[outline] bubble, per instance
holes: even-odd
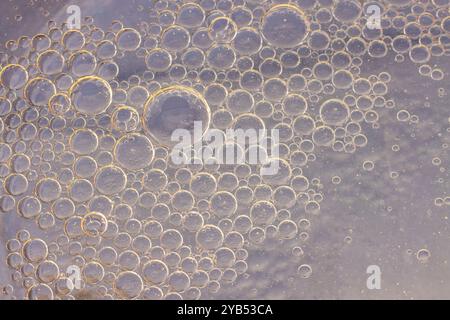
[[[28,79],[28,74],[25,68],[20,65],[14,64],[8,64],[1,70],[0,77],[1,84],[12,90],[17,90],[23,87],[27,83]]]
[[[320,30],[316,30],[312,32],[311,33],[308,40],[308,46],[313,50],[324,50],[328,48],[331,40],[330,39],[329,35],[325,32]]]
[[[97,255],[100,263],[109,266],[113,265],[116,261],[117,257],[117,253],[115,249],[107,246],[100,249]]]
[[[209,66],[215,69],[222,70],[231,68],[234,64],[236,60],[236,54],[230,46],[222,44],[218,44],[210,48],[207,53],[206,60]]]
[[[54,298],[54,294],[51,288],[46,284],[44,284],[40,283],[40,284],[33,285],[28,291],[27,295],[29,300],[53,300]]]
[[[66,49],[72,51],[81,49],[85,44],[85,39],[83,33],[77,30],[67,30],[63,35],[62,39],[62,43]]]
[[[326,101],[321,105],[320,110],[320,114],[321,120],[325,123],[329,125],[338,126],[344,124],[348,120],[349,116],[349,109],[347,105],[341,100],[335,99],[331,99]]]
[[[83,268],[82,271],[83,278],[87,284],[96,284],[100,282],[104,278],[104,274],[105,274],[103,266],[100,263],[93,261],[87,263],[86,264]]]
[[[283,106],[283,111],[288,115],[296,115],[304,113],[307,109],[308,105],[306,100],[303,96],[296,94],[289,94],[284,98],[282,102]]]
[[[312,71],[315,78],[321,80],[326,80],[330,79],[333,75],[333,67],[327,62],[320,62],[315,64]]]
[[[302,115],[295,118],[293,124],[292,123],[292,128],[296,134],[301,135],[310,135],[314,130],[316,126],[314,119],[307,115]]]
[[[352,0],[338,0],[335,4],[333,10],[333,16],[338,20],[345,23],[351,23],[358,19],[361,14],[362,11],[361,4],[356,1]]]
[[[404,35],[399,35],[395,37],[392,42],[392,47],[395,52],[400,53],[405,53],[409,51],[410,51],[411,46],[411,42],[410,38]]]
[[[173,132],[177,129],[189,131],[191,137],[199,139],[202,137],[194,137],[194,122],[202,122],[202,136],[209,126],[210,116],[210,112],[209,107],[205,99],[195,90],[187,87],[175,85],[167,87],[159,90],[150,96],[145,105],[143,120],[143,126],[146,132],[152,136],[159,143],[170,146],[174,144],[171,138]]]
[[[260,137],[260,133],[265,129],[265,125],[263,121],[258,117],[253,114],[250,113],[246,114],[242,114],[237,117],[233,122],[232,127],[236,132],[236,136],[240,132],[237,130],[243,130],[245,133],[249,130],[255,130],[256,134],[255,136],[249,135],[245,138],[248,138],[248,142],[250,145],[257,144]],[[239,141],[240,137],[241,136],[237,136],[238,142],[244,144],[244,141]],[[254,131],[249,131],[252,132]]]
[[[211,197],[210,202],[211,209],[213,213],[217,216],[222,218],[224,217],[228,217],[232,216],[235,212],[237,208],[237,202],[234,196],[230,193],[226,191],[221,191],[216,193]]]
[[[409,50],[409,55],[412,62],[417,63],[425,63],[429,61],[431,55],[430,54],[429,50],[426,46],[422,45],[417,45],[413,47],[412,47],[410,51]]]
[[[10,146],[9,145],[4,143],[0,143],[0,162],[4,162],[3,163],[8,161],[12,154],[12,150]]]
[[[162,170],[158,169],[152,169],[145,173],[145,174],[143,178],[143,184],[146,189],[152,191],[160,191],[164,189],[167,184],[168,180],[167,176],[166,175]]]
[[[244,55],[251,55],[257,53],[261,49],[262,43],[262,39],[258,31],[253,28],[247,27],[239,29],[235,37],[232,42],[233,47],[239,54]]]
[[[48,248],[46,242],[41,239],[29,239],[24,243],[22,251],[23,255],[29,262],[36,263],[42,261],[47,258],[48,252]]]
[[[69,95],[76,110],[81,113],[88,115],[96,115],[104,112],[108,108],[112,101],[112,91],[109,83],[99,77],[91,76],[87,76],[78,79],[69,89]]]
[[[152,260],[144,264],[142,268],[142,276],[145,282],[150,285],[155,284],[160,284],[164,282],[167,278],[169,274],[169,270],[167,266],[163,261],[157,260]]]
[[[427,263],[429,260],[431,256],[431,254],[429,250],[425,249],[421,249],[417,252],[416,256],[417,260],[421,263]]]
[[[198,4],[192,3],[185,4],[179,9],[177,17],[177,23],[184,27],[189,28],[193,28],[198,27],[202,25],[205,19],[205,12]]]
[[[86,235],[94,237],[97,236],[102,235],[107,230],[108,226],[108,222],[106,218],[103,214],[96,212],[92,212],[87,214],[82,218],[81,225],[82,230]]]
[[[223,85],[214,83],[209,85],[205,88],[204,96],[209,105],[221,105],[226,99],[228,94],[227,90]]]
[[[15,253],[10,253],[6,258],[6,262],[9,267],[13,269],[20,269],[23,264],[23,260],[22,256],[18,253],[14,252]]]
[[[79,51],[72,54],[69,59],[69,63],[71,68],[71,73],[77,77],[80,77],[90,75],[96,70],[97,64],[96,57],[90,51],[82,50],[84,51]]]
[[[15,196],[20,195],[26,192],[28,188],[28,181],[26,177],[24,175],[20,174],[10,174],[5,178],[4,182],[4,186],[7,192],[11,195]]]
[[[115,62],[111,61],[103,61],[99,63],[99,64],[97,73],[100,78],[104,78],[101,80],[113,80],[118,75],[119,71],[119,67]],[[102,83],[98,83],[97,89],[92,89],[94,92],[94,90],[98,90],[103,91],[103,96],[97,97],[97,103],[99,104],[98,108],[100,108],[100,104],[107,104],[107,97],[108,93],[101,87],[108,87]],[[100,111],[95,111],[98,112]],[[83,112],[86,113],[88,112]]]
[[[350,65],[351,61],[352,60],[350,55],[347,52],[343,51],[337,51],[339,52],[335,52],[331,58],[331,64],[334,68],[338,69],[342,69],[346,68]]]
[[[278,225],[278,229],[279,237],[282,239],[292,239],[296,237],[298,230],[296,223],[291,220],[284,220]]]
[[[309,180],[304,176],[295,176],[291,181],[291,186],[294,190],[298,192],[302,192],[306,191],[309,187]]]
[[[267,173],[263,169],[261,173],[264,182],[273,186],[277,186],[285,184],[289,181],[291,174],[291,169],[290,165],[286,160],[278,158],[270,158],[263,168],[266,169],[272,168],[276,168],[273,173],[270,169]]]
[[[371,57],[380,58],[381,58],[387,55],[388,49],[386,45],[383,41],[379,40],[374,40],[370,42],[368,48],[368,52]]]
[[[169,51],[178,52],[182,51],[188,47],[190,42],[190,35],[188,31],[184,28],[180,26],[175,26],[175,25],[166,29],[163,33],[161,39],[161,46],[165,49]]]
[[[208,34],[210,38],[214,41],[218,43],[228,43],[232,41],[236,35],[237,31],[237,26],[234,21],[227,17],[218,17],[212,20],[208,28]]]
[[[240,85],[243,89],[251,91],[259,91],[261,88],[263,84],[263,78],[262,74],[256,71],[252,70],[246,70],[242,75],[240,79]]]
[[[235,254],[234,253],[231,249],[223,247],[224,248],[219,248],[214,254],[214,260],[217,267],[222,268],[229,268],[233,266],[236,260]]]
[[[72,134],[70,138],[69,144],[71,148],[71,150],[78,154],[83,155],[91,154],[97,149],[98,145],[98,138],[96,134],[92,130],[88,129],[79,129]]]
[[[282,72],[282,68],[281,64],[278,59],[271,58],[267,58],[260,64],[259,69],[262,75],[266,78],[278,77],[281,73]]]
[[[346,89],[351,88],[353,81],[353,76],[349,71],[345,70],[339,70],[334,73],[332,81],[333,85],[338,89]]]
[[[63,220],[68,218],[74,215],[75,213],[75,206],[71,199],[62,197],[64,198],[59,198],[54,201],[52,207],[52,211],[56,218]]]
[[[253,96],[247,91],[242,89],[238,89],[233,91],[228,95],[227,104],[228,108],[232,113],[237,114],[249,112],[253,106],[254,102]]]
[[[171,250],[177,250],[183,243],[183,238],[180,232],[174,229],[170,229],[163,232],[160,237],[160,242],[162,247]]]
[[[276,214],[276,209],[274,205],[270,202],[268,201],[259,201],[252,205],[252,206],[250,210],[250,216],[253,222],[257,225],[267,225],[271,223],[275,220]]]
[[[142,169],[150,165],[153,160],[154,156],[154,152],[153,145],[149,139],[143,135],[136,133],[132,133],[124,136],[119,139],[116,143],[114,150],[114,155],[115,159],[122,167],[126,169],[135,171],[136,170]]]
[[[56,280],[59,276],[60,271],[58,266],[55,262],[47,260],[42,262],[38,265],[38,266],[36,270],[36,275],[39,280],[44,283],[50,283]]]
[[[213,41],[211,39],[208,34],[208,29],[206,28],[200,28],[193,34],[192,38],[192,42],[193,46],[203,49],[207,49],[208,48],[212,45]]]
[[[190,279],[188,275],[185,272],[181,271],[176,271],[169,275],[169,276],[167,280],[167,284],[169,285],[170,289],[176,292],[183,292],[189,288],[190,284]]]
[[[60,197],[62,190],[61,186],[57,180],[50,178],[44,178],[40,180],[36,186],[36,193],[39,199],[44,202],[50,202],[54,201]]]
[[[48,104],[51,97],[56,93],[56,89],[54,85],[50,80],[40,77],[36,77],[28,82],[24,89],[24,94],[28,101],[33,105],[42,107]]]
[[[23,217],[27,219],[32,219],[36,217],[41,213],[41,209],[42,209],[41,203],[36,197],[30,196],[26,196],[19,201],[18,206],[18,210]]]
[[[58,93],[54,95],[49,99],[48,105],[50,112],[56,115],[64,115],[71,107],[71,103],[70,99],[66,94],[62,93]]]
[[[133,299],[139,296],[143,289],[143,282],[141,277],[137,273],[130,271],[126,271],[119,273],[117,277],[114,282],[114,290],[120,298],[125,299]]]
[[[276,188],[273,194],[273,198],[274,202],[278,209],[279,208],[291,208],[295,203],[296,199],[296,195],[294,191],[291,187],[287,186],[281,186],[277,188]]]
[[[146,254],[152,245],[151,241],[147,236],[143,235],[139,235],[133,239],[132,246],[133,250],[135,250],[139,255],[143,255]]]
[[[265,230],[260,227],[254,227],[249,231],[248,238],[250,242],[250,243],[258,245],[258,244],[262,244],[266,238]]]
[[[183,190],[179,190],[173,195],[172,202],[172,207],[177,210],[182,211],[188,211],[192,209],[194,205],[194,200],[195,200],[193,196],[189,191]]]
[[[302,278],[309,278],[312,274],[312,269],[310,265],[306,264],[303,264],[298,267],[297,272],[300,276]]]
[[[119,255],[118,260],[118,266],[119,264],[121,270],[131,271],[136,270],[140,263],[140,259],[139,255],[135,252],[131,250],[126,250]]]
[[[132,28],[125,28],[119,31],[116,37],[116,42],[119,49],[125,51],[134,51],[138,49],[141,43],[141,37],[139,33],[139,32]]]
[[[148,69],[155,72],[163,72],[168,70],[172,63],[172,57],[169,52],[163,49],[159,48],[155,48],[150,51],[145,58],[145,62]]]
[[[318,146],[330,146],[333,142],[335,138],[335,136],[334,132],[330,127],[326,126],[318,126],[314,131],[312,135],[313,142]]]
[[[120,204],[115,206],[113,214],[118,221],[125,221],[129,219],[130,219],[133,214],[133,209],[127,204]]]
[[[197,48],[190,48],[184,52],[182,56],[182,62],[187,68],[194,69],[199,68],[203,66],[205,61],[205,55],[203,51]]]
[[[219,248],[223,244],[224,236],[221,230],[217,227],[213,225],[204,225],[196,234],[196,243],[203,249],[207,250],[211,250]]]
[[[97,164],[95,160],[91,157],[87,156],[78,157],[74,164],[74,172],[78,177],[83,178],[88,178],[92,177],[95,173],[97,169]]]
[[[295,47],[302,43],[306,36],[309,30],[309,25],[303,12],[296,6],[289,4],[280,4],[272,7],[263,18],[261,29],[262,34],[268,43],[276,47],[283,48],[290,48]]]
[[[63,56],[59,52],[55,50],[48,50],[43,52],[38,56],[37,60],[37,64],[39,69],[43,74],[50,75],[54,75],[62,72],[64,66],[65,60]]]
[[[403,122],[408,121],[410,118],[410,113],[406,110],[401,110],[397,112],[397,120]]]
[[[127,178],[124,171],[120,168],[116,166],[111,165],[107,166],[101,168],[97,173],[95,177],[94,184],[96,189],[101,193],[107,195],[111,195],[120,193],[126,186]]]
[[[266,99],[270,101],[276,102],[280,101],[284,98],[287,93],[287,88],[286,84],[283,80],[276,78],[272,78],[274,79],[270,79],[266,80],[263,86],[263,94]]]
[[[112,42],[109,40],[103,40],[97,45],[96,52],[96,56],[100,59],[109,59],[113,58],[116,54],[117,52],[116,45]]]
[[[196,232],[200,230],[204,223],[204,219],[203,219],[202,215],[197,212],[188,212],[184,217],[183,223],[183,227],[190,232]]]

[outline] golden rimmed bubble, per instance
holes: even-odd
[[[88,115],[96,115],[102,113],[108,108],[112,101],[112,91],[109,83],[101,78],[94,76],[87,76],[79,79],[74,83],[72,85],[69,90],[69,95],[72,101],[74,108],[79,112]]]
[[[92,212],[87,214],[82,218],[81,223],[81,228],[84,233],[89,236],[97,236],[101,235],[107,230],[108,226],[108,222],[106,218],[103,214],[96,212]]]
[[[24,67],[20,65],[16,64],[9,64],[1,70],[0,76],[0,80],[3,85],[10,89],[15,90],[22,88],[27,83],[28,79],[28,73]]]
[[[160,144],[170,146],[175,144],[180,141],[172,141],[172,133],[176,130],[186,130],[190,133],[190,137],[194,137],[194,122],[198,122],[201,126],[201,136],[196,138],[201,138],[209,126],[210,118],[210,110],[207,102],[200,93],[193,89],[188,87],[177,85],[163,88],[150,95],[145,105],[142,120],[142,124],[145,131],[147,133]]]

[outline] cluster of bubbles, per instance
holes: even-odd
[[[268,237],[292,245],[292,255],[302,258],[305,254],[301,246],[308,238],[311,221],[320,211],[323,185],[319,179],[306,174],[306,168],[322,150],[351,154],[368,143],[363,127],[378,128],[380,109],[396,107],[394,101],[386,98],[391,77],[387,71],[365,77],[360,72],[365,59],[379,59],[394,51],[396,63],[409,59],[418,65],[420,73],[436,80],[442,79],[442,72],[427,65],[432,56],[447,54],[450,41],[450,14],[446,0],[419,1],[385,0],[380,29],[369,29],[364,13],[367,5],[355,0],[280,1],[208,0],[185,2],[160,0],[152,3],[147,20],[134,29],[115,20],[107,31],[98,27],[87,17],[78,31],[50,22],[46,33],[9,41],[1,55],[0,92],[0,211],[18,215],[25,220],[34,221],[41,231],[21,230],[7,244],[7,264],[13,271],[13,279],[23,290],[15,295],[31,299],[115,298],[124,299],[199,299],[204,290],[213,293],[247,275],[248,249],[261,246]],[[241,127],[255,127],[280,130],[279,171],[274,175],[259,175],[259,165],[173,164],[170,157],[171,133],[176,129],[193,130],[193,121],[202,121],[204,128],[223,129]],[[71,288],[66,269],[75,265],[81,269],[81,290]],[[141,62],[145,70],[136,75],[124,76],[123,65]],[[299,277],[309,278],[313,267],[302,262],[298,266]],[[396,114],[399,121],[409,121],[410,116],[403,109]],[[371,172],[375,163],[366,160],[363,169]],[[340,184],[340,177],[335,176],[332,184]]]

